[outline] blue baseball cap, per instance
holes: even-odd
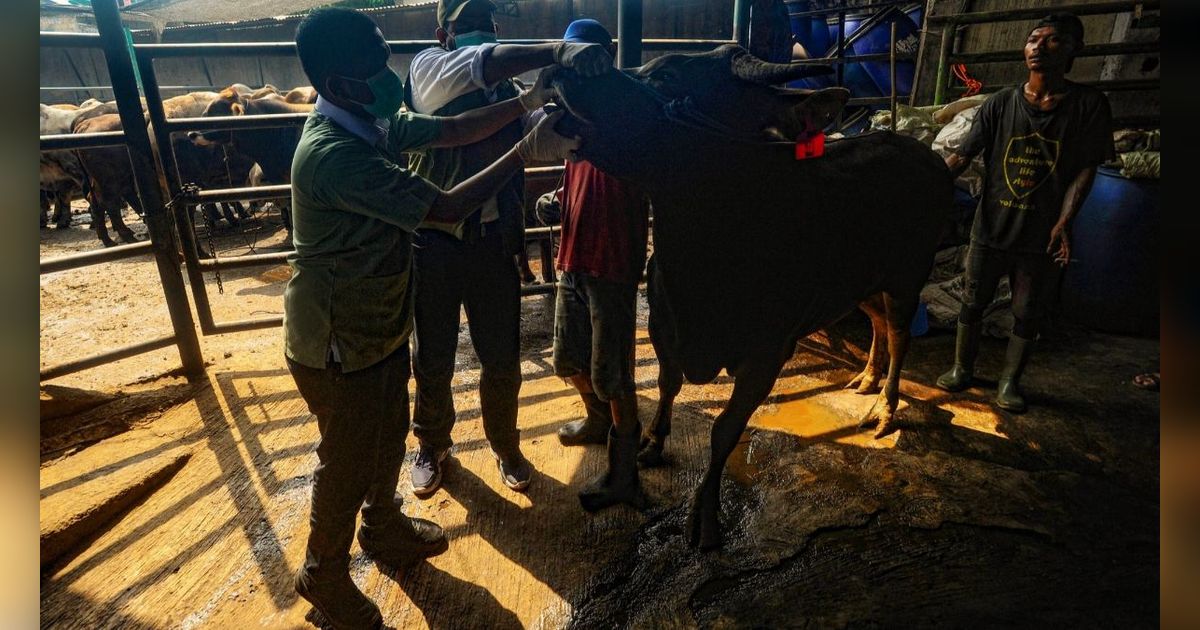
[[[563,36],[563,40],[569,42],[590,43],[608,46],[612,44],[612,36],[602,24],[596,20],[588,18],[574,20],[567,28]]]

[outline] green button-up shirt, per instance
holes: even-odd
[[[402,152],[425,147],[440,135],[439,123],[432,117],[409,113],[392,116],[386,137],[374,146],[330,117],[315,111],[307,120],[293,160],[291,175],[294,253],[288,258],[293,272],[284,294],[285,353],[294,361],[313,368],[324,368],[334,339],[344,372],[368,368],[407,342],[412,329],[411,232],[423,221],[440,189],[400,165],[408,163]]]

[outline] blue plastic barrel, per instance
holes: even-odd
[[[852,47],[853,54],[862,55],[888,53],[891,36],[891,23],[896,22],[896,39],[898,52],[906,50],[916,52],[919,45],[919,27],[905,14],[898,10],[885,10],[879,14],[877,19],[864,26],[862,32],[855,37]],[[881,95],[890,95],[891,89],[890,66],[889,62],[866,62],[861,65],[873,82]],[[913,77],[915,73],[915,63],[911,60],[897,60],[896,67],[897,94],[905,96],[911,93]]]
[[[1090,328],[1107,332],[1151,336],[1158,335],[1159,309],[1159,254],[1158,241],[1160,214],[1158,180],[1124,178],[1114,169],[1100,168],[1093,188],[1073,223],[1071,231],[1071,261],[1064,273],[1060,292],[1063,316]]]
[[[889,52],[890,25],[894,20],[897,24],[897,42],[915,50],[919,36],[919,21],[914,21],[907,12],[894,7],[875,13],[848,13],[845,22],[846,55],[876,54]],[[811,57],[836,55],[838,39],[838,22],[835,15],[827,18],[794,17],[790,19],[794,35]],[[844,71],[843,84],[850,90],[853,97],[877,97],[891,95],[890,65],[886,62],[848,63]],[[915,66],[914,61],[897,61],[897,94],[906,96],[911,92]],[[815,89],[833,86],[837,83],[834,76],[827,75],[790,82],[789,87]],[[788,2],[790,14],[810,10],[809,2]],[[920,6],[907,10],[920,16]]]

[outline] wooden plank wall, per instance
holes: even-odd
[[[1141,54],[1078,58],[1068,78],[1077,81],[1159,78],[1160,52]],[[1037,20],[1018,21],[971,25],[962,30],[957,52],[979,52],[1020,49]],[[1087,44],[1127,42],[1159,41],[1158,27],[1137,27],[1127,13],[1082,16]],[[1032,2],[1028,0],[931,0],[929,15],[990,11],[1045,6],[1048,14],[1056,7],[1094,3],[1096,0],[1056,0],[1052,3]],[[1116,118],[1143,117],[1157,117],[1160,111],[1160,90],[1110,91],[1109,98]],[[926,30],[915,100],[916,105],[932,104],[936,79],[937,57],[942,34],[939,25]],[[1003,85],[1021,83],[1029,73],[1020,61],[968,65],[968,74],[988,85]],[[948,92],[948,99],[953,99],[958,93]]]

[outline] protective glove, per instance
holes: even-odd
[[[555,71],[557,71],[557,66],[548,66],[542,69],[533,85],[521,93],[518,97],[526,112],[532,111],[543,106],[558,93],[551,84],[551,80]]]
[[[532,131],[518,142],[516,146],[516,152],[525,163],[534,162],[560,162],[565,159],[577,160],[578,158],[574,153],[581,145],[581,137],[568,138],[555,131],[554,126],[565,114],[565,110],[559,110],[545,117],[534,127]]]
[[[564,42],[557,43],[554,49],[554,60],[561,66],[574,69],[582,76],[594,76],[602,74],[612,68],[612,58],[604,47],[597,44],[570,42]]]

